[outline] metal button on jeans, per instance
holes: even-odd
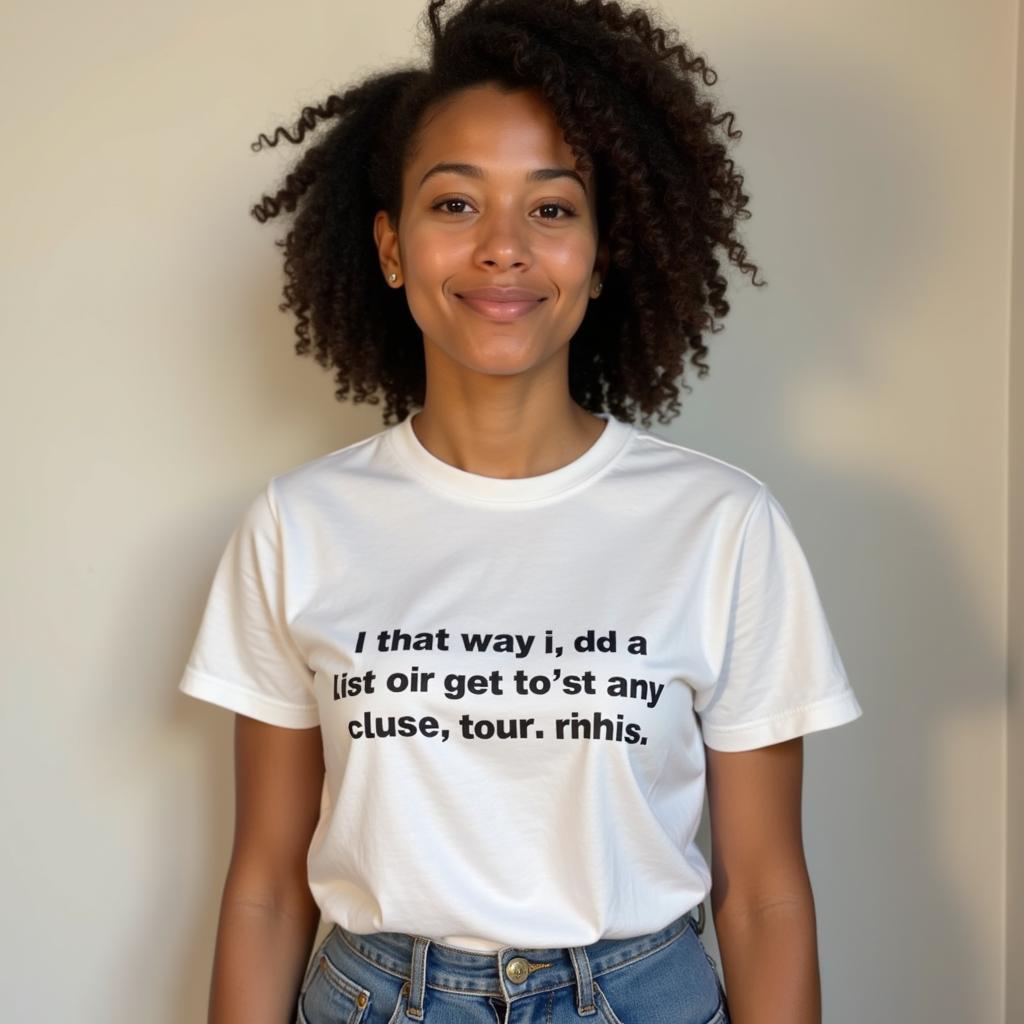
[[[530,974],[529,963],[524,957],[515,957],[508,962],[505,971],[507,976],[513,983],[519,983],[525,980]]]

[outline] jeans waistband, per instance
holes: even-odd
[[[604,938],[583,947],[503,947],[492,952],[461,949],[422,936],[399,932],[353,933],[335,923],[334,931],[352,951],[376,966],[406,980],[409,1016],[417,1017],[422,1010],[425,984],[449,991],[488,996],[507,1002],[574,983],[577,987],[579,1012],[594,1012],[593,978],[611,969],[645,957],[677,939],[689,926],[697,930],[699,908],[685,913],[662,928],[640,936],[624,938]]]

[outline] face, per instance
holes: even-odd
[[[526,372],[560,357],[567,367],[568,344],[582,320],[596,284],[604,278],[604,246],[598,244],[594,182],[578,166],[550,110],[534,92],[504,93],[489,84],[464,90],[427,114],[419,149],[405,169],[399,231],[396,235],[384,210],[377,214],[375,233],[384,274],[396,271],[414,318],[424,333],[428,370],[440,360],[480,374],[508,375]],[[471,292],[486,288],[516,288],[526,293],[520,303],[473,298]]]

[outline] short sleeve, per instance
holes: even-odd
[[[735,751],[757,748],[849,722],[863,714],[833,639],[807,559],[783,508],[763,483],[745,520],[731,593],[725,646],[720,673],[705,702],[694,702],[705,744],[714,750]]]
[[[285,583],[280,527],[274,510],[272,489],[270,484],[249,506],[229,540],[216,569],[197,636],[177,689],[188,695],[268,723],[291,728],[308,728],[320,723],[313,685],[313,674],[290,633],[284,607]]]

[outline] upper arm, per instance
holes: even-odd
[[[719,912],[745,914],[779,903],[805,898],[809,887],[801,833],[801,800],[803,765],[803,737],[797,738],[751,750],[723,752],[705,746],[712,850],[712,907],[717,917]]]
[[[303,900],[308,898],[306,860],[309,844],[318,821],[324,772],[322,741],[320,727],[297,729],[272,725],[237,713],[235,717],[235,780],[236,802],[234,841],[228,883],[234,895],[274,904],[290,899],[298,892]]]

